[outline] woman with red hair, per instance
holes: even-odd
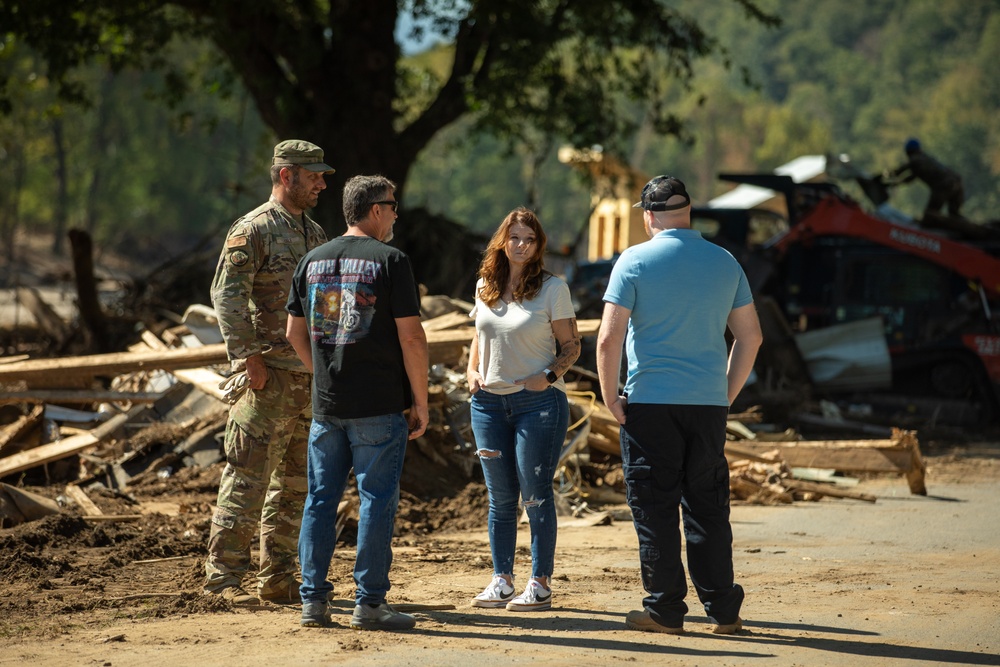
[[[564,280],[544,269],[546,237],[534,212],[519,207],[508,214],[487,245],[478,275],[476,304],[470,315],[476,319],[476,332],[470,351],[467,375],[471,395],[472,426],[489,496],[488,524],[495,576],[485,590],[472,600],[472,606],[520,611],[542,610],[551,608],[550,580],[553,572],[557,525],[553,489],[554,472],[567,430],[569,409],[562,376],[579,357],[581,344],[569,290]],[[513,571],[519,499],[527,512],[531,535],[532,575],[523,593],[515,596]]]

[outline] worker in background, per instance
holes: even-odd
[[[964,202],[964,192],[961,178],[958,173],[945,166],[933,157],[922,150],[920,143],[916,138],[910,138],[905,142],[904,149],[908,157],[907,162],[889,173],[890,178],[895,178],[894,184],[908,183],[916,179],[923,181],[930,189],[930,197],[924,211],[924,217],[929,213],[940,214],[942,207],[947,205],[949,215],[959,217],[961,207]]]

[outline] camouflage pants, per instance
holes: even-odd
[[[308,432],[311,421],[311,374],[268,367],[268,382],[262,390],[249,389],[230,410],[225,439],[226,465],[223,472],[209,538],[204,589],[215,592],[231,586],[239,586],[250,565],[250,547],[259,522],[260,526],[260,546],[259,593],[267,593],[288,586],[296,574],[297,543],[307,486],[306,476]]]

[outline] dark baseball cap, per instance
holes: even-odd
[[[323,161],[324,151],[318,145],[302,140],[285,140],[275,146],[272,163],[274,165],[292,165],[299,166],[313,172],[334,173],[334,169]]]
[[[683,182],[673,176],[661,175],[650,180],[643,188],[640,201],[634,204],[633,207],[653,211],[668,211],[681,209],[691,205],[691,200]],[[684,198],[683,202],[667,205],[668,200],[675,196],[680,196]]]

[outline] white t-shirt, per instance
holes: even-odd
[[[478,295],[483,283],[481,278],[476,284],[476,304],[469,316],[475,318],[478,336],[479,370],[485,382],[484,389],[495,394],[510,394],[523,390],[524,386],[513,383],[548,369],[556,358],[556,341],[551,322],[576,317],[568,287],[564,280],[554,275],[547,275],[537,296],[521,303],[515,301],[509,304],[500,298],[492,309],[479,299]],[[565,384],[561,377],[552,385],[565,392]]]

